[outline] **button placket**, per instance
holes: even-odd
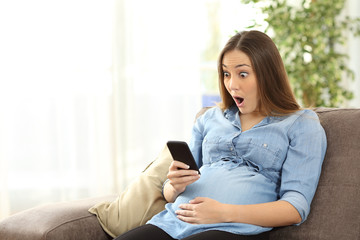
[[[232,135],[234,136],[233,137],[231,141],[231,142],[228,143],[228,147],[230,151],[233,156],[237,156],[239,154],[237,154],[234,142],[235,138],[236,138],[242,133],[236,133]]]

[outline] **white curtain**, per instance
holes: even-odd
[[[203,37],[201,22],[194,21],[194,17],[199,8],[195,0],[193,9],[183,2],[163,1],[136,1],[117,1],[117,24],[114,48],[115,52],[114,60],[115,82],[119,85],[115,90],[119,98],[118,105],[116,109],[118,118],[116,122],[121,123],[118,132],[118,138],[121,143],[117,145],[119,167],[119,182],[127,183],[147,164],[155,158],[165,144],[167,140],[172,139],[188,140],[195,115],[201,106],[200,97],[199,64],[199,54]],[[184,19],[184,15],[191,16]]]
[[[0,51],[0,218],[8,215],[40,204],[107,194],[115,192],[114,167],[114,150],[112,84],[112,45],[113,1],[89,0],[36,0],[32,1],[16,0],[14,1],[0,1],[0,27],[1,32]]]

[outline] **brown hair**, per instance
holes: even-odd
[[[224,110],[234,104],[234,100],[228,92],[224,84],[224,74],[222,66],[223,62],[223,58],[226,53],[233,50],[239,50],[246,54],[250,58],[257,80],[259,99],[259,110],[266,115],[285,115],[301,109],[295,98],[290,85],[282,59],[276,46],[270,37],[260,31],[242,31],[232,37],[231,37],[221,52],[218,61],[218,69],[220,94],[222,101],[219,106]]]

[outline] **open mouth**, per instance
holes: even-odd
[[[243,103],[244,99],[245,98],[238,97],[234,97],[235,101],[236,101],[237,105],[241,105]]]

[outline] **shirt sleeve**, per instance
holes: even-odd
[[[310,211],[310,205],[315,193],[317,187],[326,150],[327,143],[326,140],[326,136],[316,113],[310,110],[305,110],[297,119],[289,130],[288,135],[290,141],[287,156],[284,162],[281,173],[281,184],[279,193],[280,199],[288,202],[296,208],[302,219],[301,223],[305,221]]]

